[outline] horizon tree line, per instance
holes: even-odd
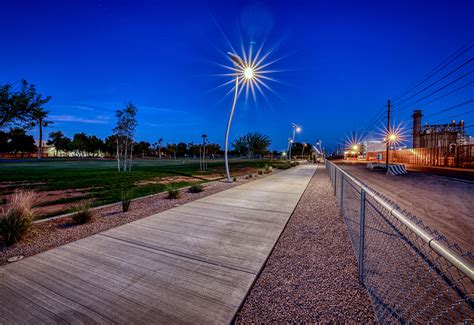
[[[176,157],[191,157],[195,159],[203,156],[214,158],[223,154],[220,145],[215,143],[205,143],[203,149],[203,144],[190,142],[171,143],[163,144],[163,138],[159,138],[154,144],[145,141],[135,142],[135,132],[138,124],[136,116],[139,109],[130,101],[124,108],[116,110],[117,123],[112,134],[103,140],[94,135],[88,135],[84,132],[75,133],[72,138],[66,137],[62,131],[54,131],[49,133],[47,145],[55,147],[55,156],[58,157],[60,152],[81,158],[90,157],[97,157],[106,154],[117,159],[117,170],[122,171],[131,171],[133,157],[157,156],[161,160],[165,154],[168,158],[178,159]],[[37,150],[39,159],[43,158],[43,128],[50,126],[54,123],[48,119],[49,111],[42,107],[51,100],[52,96],[44,96],[37,92],[35,85],[29,83],[25,80],[21,80],[19,87],[15,87],[11,84],[0,85],[0,153],[13,153],[15,157],[19,154],[23,156]],[[250,158],[254,155],[263,155],[267,153],[271,142],[269,137],[258,132],[251,132],[236,139],[232,144],[234,150],[228,152],[232,155]],[[37,147],[33,136],[26,133],[37,126],[39,139]]]

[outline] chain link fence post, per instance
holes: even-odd
[[[365,229],[365,193],[364,189],[361,189],[360,196],[360,200],[361,204],[360,209],[360,227],[359,250],[359,258],[358,265],[359,281],[363,286],[364,282],[364,276],[363,272],[364,268],[364,249],[365,233],[364,235]]]
[[[343,207],[343,196],[344,190],[343,192],[344,182],[344,175],[342,172],[340,175],[339,181],[340,180],[339,194],[339,198],[340,202],[339,201],[340,213],[342,217],[343,215],[344,210]]]

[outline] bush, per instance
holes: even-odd
[[[202,185],[200,184],[192,184],[189,189],[189,192],[192,193],[198,193],[203,191],[204,190]]]
[[[265,166],[265,174],[271,173],[273,171],[273,167],[267,164]]]
[[[299,165],[301,163],[294,161],[296,162],[291,162],[291,167],[295,167]]]
[[[180,191],[177,189],[173,188],[169,188],[167,192],[168,192],[168,199],[179,199],[180,197]]]
[[[235,177],[233,177],[233,182],[237,182],[237,178]]]
[[[127,191],[122,190],[121,195],[122,210],[123,212],[127,212],[129,209],[131,203],[132,197],[132,191],[130,190],[125,190]]]
[[[77,205],[73,207],[74,214],[72,216],[73,221],[77,224],[85,224],[91,221],[94,215],[94,213],[92,209],[92,206],[90,202],[85,202],[87,203],[77,204]]]
[[[257,171],[258,175],[263,175],[264,171],[263,173],[263,170],[259,170]]]
[[[287,169],[291,168],[291,166],[289,162],[284,162],[286,163],[281,163],[276,165],[275,168],[284,170]]]
[[[16,191],[12,196],[10,205],[4,215],[0,217],[0,235],[3,239],[6,245],[11,245],[21,240],[31,229],[32,223],[34,216],[33,206],[35,201],[35,195],[33,192],[21,191]]]

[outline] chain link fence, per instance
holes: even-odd
[[[444,236],[426,226],[419,220],[408,212],[401,209],[382,194],[375,191],[342,170],[332,162],[326,161],[326,168],[357,258],[360,282],[367,288],[377,319],[382,322],[474,322],[474,273],[473,268],[474,256],[469,252],[464,252],[457,244],[450,244]]]

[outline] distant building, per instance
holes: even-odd
[[[466,135],[464,125],[464,121],[462,120],[458,123],[454,120],[447,124],[427,124],[423,126],[421,122],[422,114],[421,110],[415,110],[413,116],[413,148],[448,148],[451,146],[466,144],[468,138]]]

